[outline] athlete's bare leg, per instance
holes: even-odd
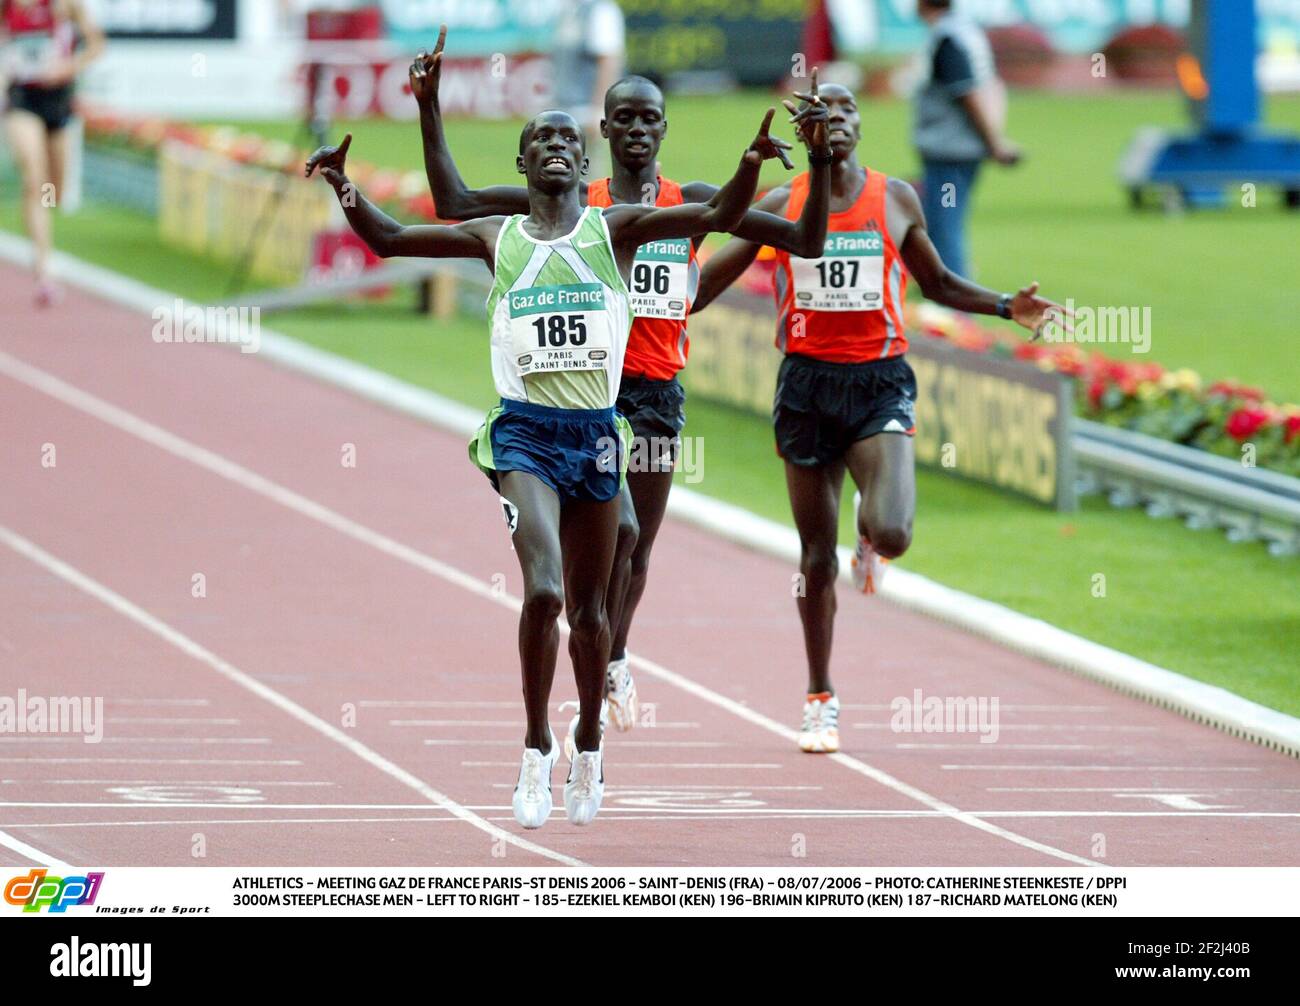
[[[871,543],[873,549],[884,558],[892,559],[902,555],[911,544],[916,499],[913,442],[911,437],[895,433],[880,433],[854,443],[846,454],[846,462],[861,494],[861,502],[857,516],[858,531]]]
[[[23,211],[25,226],[34,248],[34,270],[38,278],[45,278],[51,242],[51,225],[49,211],[43,201],[46,183],[53,181],[45,125],[39,117],[23,109],[11,109],[4,116],[6,137],[21,178]]]
[[[662,471],[648,470],[628,473],[627,480],[639,530],[634,549],[629,556],[629,565],[625,591],[621,604],[616,610],[618,617],[614,623],[611,647],[611,659],[620,659],[625,655],[628,638],[634,614],[646,587],[651,551],[664,517],[673,480],[673,471],[671,466]]]
[[[69,158],[70,140],[70,131],[65,128],[45,135],[48,170],[48,180],[54,187],[54,205],[61,205],[64,194],[65,170]]]
[[[550,750],[549,702],[558,650],[558,618],[564,604],[563,569],[560,532],[560,501],[553,490],[530,473],[509,470],[499,476],[500,494],[518,509],[518,519],[513,541],[524,581],[524,590],[518,637],[527,728],[524,746],[545,752]]]
[[[604,503],[577,501],[566,503],[560,515],[560,538],[562,542],[566,612],[570,630],[569,647],[579,699],[579,724],[574,737],[577,751],[596,751],[601,741],[600,708],[604,690],[610,643],[610,627],[606,610],[606,591],[611,572],[618,535],[620,501],[617,497]]]
[[[824,466],[801,466],[786,462],[786,477],[792,512],[801,543],[802,592],[795,598],[803,628],[808,664],[808,690],[810,694],[834,691],[829,672],[836,604],[835,584],[838,571],[837,546],[839,504],[845,470],[843,460]]]
[[[622,622],[622,613],[627,602],[632,571],[633,556],[637,548],[640,535],[640,526],[631,487],[631,475],[629,474],[620,494],[620,512],[616,550],[608,588],[606,608],[611,630],[613,652],[609,655],[611,660],[624,655],[618,644],[618,632]]]

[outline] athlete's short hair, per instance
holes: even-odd
[[[521,131],[519,141],[519,154],[523,155],[525,147],[535,127],[537,120],[544,116],[556,114],[563,114],[575,122],[582,147],[585,153],[585,133],[572,115],[559,109],[551,109],[540,112],[527,122],[526,122]]]
[[[661,88],[654,80],[641,75],[631,74],[623,77],[613,83],[607,90],[604,97],[604,109],[606,116],[609,113],[615,93],[623,88],[634,86],[651,88],[658,93],[660,106],[664,105],[664,96]]]

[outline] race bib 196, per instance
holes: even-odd
[[[873,311],[883,309],[884,263],[883,237],[879,231],[827,233],[823,257],[815,259],[790,258],[794,280],[796,308],[821,311]]]
[[[530,287],[509,293],[509,318],[513,353],[519,375],[576,370],[599,370],[608,368],[612,345],[612,324],[605,305],[604,287],[598,283]]]
[[[634,316],[683,320],[686,316],[690,238],[651,241],[641,246],[637,251],[633,264],[630,288],[630,299]]]

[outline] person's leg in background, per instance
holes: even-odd
[[[24,109],[12,108],[5,114],[5,128],[6,138],[21,178],[24,223],[29,237],[33,244],[33,266],[38,282],[43,282],[47,275],[51,236],[51,223],[49,209],[45,202],[47,183],[54,182],[57,188],[58,181],[51,174],[50,153],[45,124],[38,116]]]
[[[926,160],[924,164],[923,189],[923,205],[928,233],[944,264],[953,272],[964,277],[971,277],[967,246],[967,224],[980,162],[976,161],[944,162]]]

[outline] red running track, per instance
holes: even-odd
[[[0,337],[0,694],[103,696],[103,743],[64,735],[0,735],[0,866],[21,866],[41,857],[77,865],[710,865],[1300,865],[1300,764],[882,601],[843,596],[835,656],[845,752],[837,759],[800,754],[789,738],[801,705],[802,649],[787,565],[669,521],[633,635],[640,690],[655,723],[608,740],[606,803],[593,827],[575,829],[558,813],[543,830],[525,833],[513,822],[509,803],[522,737],[513,601],[521,584],[495,495],[466,459],[462,439],[228,347],[154,344],[150,318],[76,290],[52,313],[27,308],[24,280],[0,265],[5,318]],[[972,733],[893,733],[888,704],[918,689],[926,695],[997,697],[1001,736],[989,745]],[[570,670],[562,651],[554,705],[574,697]],[[570,714],[556,709],[552,721],[561,734]]]

